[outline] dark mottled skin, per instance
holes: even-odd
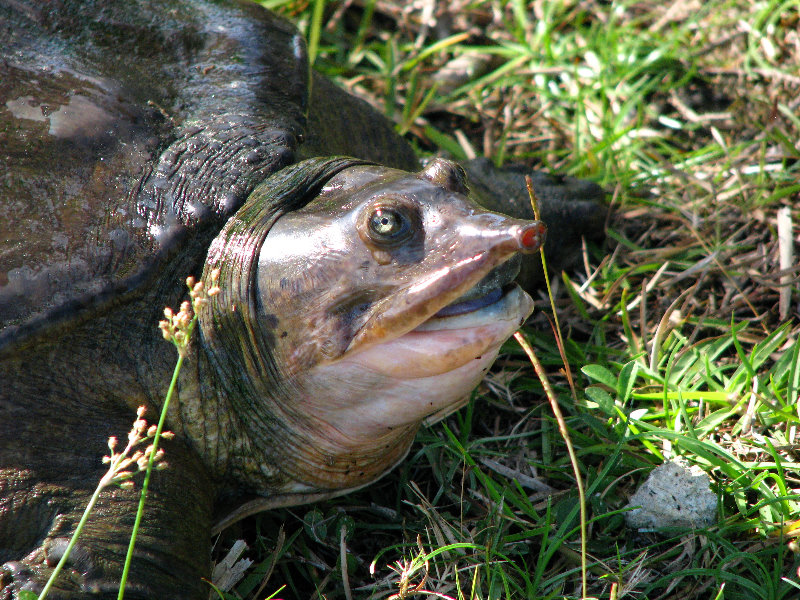
[[[155,326],[165,305],[178,306],[184,294],[183,277],[201,272],[208,245],[257,184],[273,172],[310,155],[345,154],[407,170],[416,166],[412,151],[374,111],[315,75],[311,87],[303,42],[293,26],[252,4],[232,1],[176,0],[104,2],[0,0],[0,439],[0,600],[16,598],[20,589],[38,590],[55,564],[102,472],[108,435],[126,436],[138,405],[149,406],[148,419],[155,420],[174,365],[175,351],[161,339]],[[208,403],[190,415],[172,410],[169,422],[177,437],[164,443],[170,468],[154,475],[126,598],[200,598],[208,594],[210,531],[219,500],[235,487],[225,472],[221,437],[197,444],[210,422],[235,434],[236,418],[223,403]],[[71,562],[51,597],[114,597],[139,494],[114,487],[104,491]],[[214,397],[209,361],[199,354],[184,370],[181,394]]]

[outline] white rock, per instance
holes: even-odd
[[[655,531],[668,528],[700,528],[709,526],[715,522],[717,510],[717,496],[709,489],[709,477],[698,467],[689,467],[681,459],[663,464],[653,470],[648,478],[630,499],[627,508],[639,507],[624,513],[627,526],[643,531]]]

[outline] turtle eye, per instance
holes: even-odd
[[[368,222],[370,237],[376,242],[386,244],[395,244],[407,239],[411,233],[411,224],[409,219],[401,211],[385,207],[376,207],[371,215]]]
[[[387,194],[383,194],[365,206],[358,216],[356,226],[360,239],[371,252],[378,264],[388,264],[392,262],[403,264],[420,260],[424,247],[425,234],[420,206],[414,200]]]

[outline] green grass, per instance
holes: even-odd
[[[438,3],[431,22],[417,5],[365,0],[362,4],[270,2],[301,26],[310,39],[317,39],[315,67],[381,107],[424,155],[443,153],[459,158],[484,153],[500,164],[511,160],[599,181],[614,197],[606,249],[591,258],[589,271],[572,273],[557,282],[556,303],[567,338],[565,352],[577,381],[577,403],[568,388],[543,302],[525,332],[549,372],[575,448],[588,499],[589,596],[600,598],[771,599],[800,597],[797,538],[800,515],[798,436],[800,369],[798,270],[787,274],[794,294],[787,314],[780,315],[775,211],[789,205],[797,233],[800,180],[800,2],[717,0],[709,2],[492,2],[476,0]],[[246,537],[258,562],[237,589],[247,599],[261,586],[286,598],[345,598],[426,597],[415,586],[452,598],[489,599],[580,598],[578,498],[564,443],[531,366],[516,343],[509,342],[493,373],[466,408],[419,435],[408,459],[392,474],[365,490],[335,501],[259,515],[225,538]],[[710,528],[662,536],[628,530],[621,515],[628,498],[655,465],[679,456],[704,469],[718,498],[718,521]],[[456,57],[477,57],[477,71],[449,88],[435,77]]]

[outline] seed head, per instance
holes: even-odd
[[[193,331],[196,318],[196,312],[206,304],[209,296],[219,292],[216,282],[219,276],[219,269],[214,269],[211,274],[211,289],[207,290],[209,284],[201,280],[197,280],[193,277],[189,277],[185,280],[191,300],[182,302],[179,310],[176,315],[171,308],[165,308],[164,313],[166,320],[159,323],[163,338],[173,343],[181,356],[186,356],[190,337]]]
[[[214,268],[211,273],[211,286],[207,293],[208,297],[216,295],[221,291],[217,284],[219,279],[220,273],[220,268]]]
[[[102,462],[109,465],[108,470],[101,480],[100,485],[101,489],[113,483],[128,488],[133,486],[127,482],[139,472],[147,468],[150,456],[154,450],[153,444],[148,444],[146,448],[142,449],[149,441],[154,439],[157,429],[157,425],[149,425],[143,417],[146,411],[145,406],[140,406],[137,410],[137,416],[128,435],[128,443],[121,451],[117,452],[118,442],[117,438],[113,436],[109,438],[108,443],[111,454],[103,457]],[[160,462],[165,455],[164,449],[158,449],[153,457],[154,462]],[[174,435],[170,432],[164,432],[166,438],[170,438]]]

